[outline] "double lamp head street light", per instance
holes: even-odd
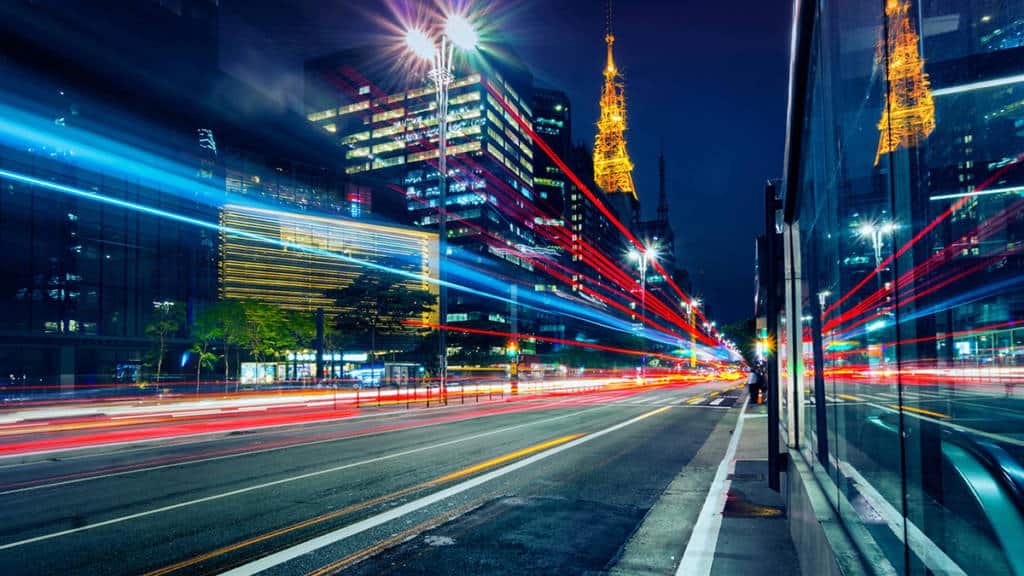
[[[883,236],[891,234],[895,231],[896,226],[893,222],[881,222],[883,223],[868,222],[861,225],[858,229],[858,235],[871,241],[874,252],[876,268],[881,265],[881,256],[882,240]]]
[[[642,332],[646,324],[646,286],[648,265],[652,262],[656,262],[659,257],[658,246],[655,244],[649,246],[645,246],[642,250],[634,247],[629,250],[628,255],[631,261],[638,263],[640,271],[641,297],[641,323],[640,327],[641,335],[641,356],[640,379],[642,383],[646,383],[646,367],[647,361],[646,346],[646,342],[643,337]]]
[[[466,17],[458,14],[452,14],[447,17],[443,33],[437,43],[424,31],[416,28],[409,29],[405,35],[406,46],[413,54],[427,61],[430,65],[428,76],[435,86],[438,132],[438,183],[439,189],[438,212],[439,255],[438,262],[439,290],[439,316],[441,324],[447,324],[447,290],[445,261],[447,254],[447,217],[446,213],[447,193],[447,161],[448,87],[455,78],[452,64],[455,48],[469,52],[476,50],[479,37],[475,29]],[[447,350],[446,333],[442,327],[438,332],[439,356],[439,391],[446,401]]]

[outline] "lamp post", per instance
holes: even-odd
[[[881,281],[881,272],[880,268],[882,259],[881,254],[883,235],[890,235],[897,227],[891,222],[875,223],[866,223],[860,226],[858,233],[861,237],[870,239],[873,249],[876,267],[876,273]]]
[[[646,285],[648,264],[652,261],[656,261],[658,257],[657,246],[648,246],[641,251],[634,248],[630,250],[629,255],[630,259],[637,262],[640,270],[641,298],[641,326],[640,330],[641,344],[641,366],[640,375],[641,383],[646,384],[646,366],[647,362],[646,343],[642,333],[646,322]]]
[[[691,333],[691,354],[690,365],[691,369],[696,369],[696,332],[695,315],[697,310],[702,304],[702,300],[699,298],[691,298],[689,303],[684,302],[683,306],[685,307],[689,315],[689,322],[693,330]]]
[[[826,308],[827,300],[831,295],[831,291],[827,290],[824,290],[817,293],[821,313],[823,314]]]
[[[448,95],[448,88],[454,78],[452,63],[455,47],[468,51],[475,50],[478,36],[471,23],[461,15],[453,14],[448,17],[438,46],[425,32],[414,28],[406,31],[406,45],[412,53],[430,62],[428,77],[434,84],[438,127],[438,183],[439,189],[438,212],[439,251],[438,262],[439,290],[439,324],[447,324],[447,293],[445,260],[447,255],[447,217],[446,212],[447,190],[447,170],[446,166]],[[446,333],[442,327],[439,331],[439,392],[447,404],[447,356]]]

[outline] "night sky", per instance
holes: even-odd
[[[630,0],[615,3],[616,62],[625,77],[629,116],[628,148],[635,165],[634,178],[640,195],[644,218],[653,218],[657,203],[657,155],[662,144],[666,157],[669,198],[680,263],[690,271],[697,292],[710,303],[712,316],[722,324],[752,315],[754,239],[762,227],[764,181],[782,175],[790,4],[784,1],[741,0],[718,2],[687,0]],[[362,45],[388,33],[382,23],[393,20],[389,6],[400,9],[402,2],[333,2],[326,0],[292,0],[284,10],[280,2],[222,1],[221,67],[258,86],[281,103],[301,111],[302,61],[338,49]],[[487,0],[492,34],[502,34],[532,70],[538,85],[566,90],[572,101],[574,139],[592,146],[605,56],[604,33],[604,3],[599,0]]]

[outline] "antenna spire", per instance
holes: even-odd
[[[606,5],[606,38],[612,37],[612,0],[607,0]]]

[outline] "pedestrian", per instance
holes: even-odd
[[[754,366],[751,370],[747,380],[748,391],[751,401],[757,403],[759,381],[758,368]]]
[[[767,382],[766,367],[762,366],[757,369],[757,384],[758,394],[757,403],[763,403],[767,401],[768,384]]]

